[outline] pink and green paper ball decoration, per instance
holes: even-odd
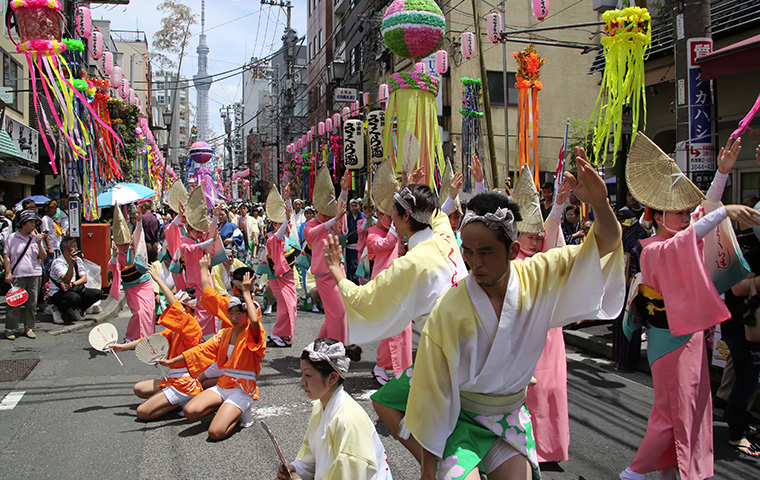
[[[394,0],[386,11],[381,27],[384,40],[389,49],[394,53],[404,58],[419,59],[426,57],[435,52],[442,43],[446,28],[445,18],[440,8],[434,0]]]

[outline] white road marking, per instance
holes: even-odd
[[[370,400],[371,395],[372,395],[377,392],[376,388],[375,390],[370,390],[354,396],[354,399],[358,401],[366,401]]]
[[[24,395],[26,391],[18,391],[16,392],[11,392],[6,395],[0,403],[0,410],[10,410],[14,409]]]

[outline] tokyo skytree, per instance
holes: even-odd
[[[208,63],[208,54],[210,50],[206,43],[205,24],[205,0],[201,0],[201,32],[197,49],[198,59],[198,69],[197,74],[193,76],[193,81],[197,94],[197,102],[196,125],[198,129],[198,141],[206,141],[208,136],[209,117],[208,102],[208,95],[211,85],[211,79],[208,75],[207,69]]]

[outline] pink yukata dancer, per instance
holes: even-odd
[[[315,279],[321,302],[325,312],[325,319],[318,334],[318,338],[333,338],[341,342],[345,343],[347,339],[347,319],[345,306],[336,282],[325,264],[323,252],[324,242],[328,239],[331,232],[337,233],[337,226],[346,213],[345,205],[350,183],[350,171],[341,178],[341,192],[339,200],[335,198],[333,186],[328,169],[324,166],[318,173],[314,189],[313,204],[317,213],[316,217],[305,224],[304,236],[312,251],[311,271]]]
[[[175,214],[174,219],[165,226],[164,235],[166,239],[167,251],[171,259],[173,260],[179,249],[183,235],[187,232],[187,225],[185,221],[185,204],[188,200],[189,196],[181,180],[178,179],[173,182],[168,191],[168,206]],[[187,287],[185,280],[184,273],[178,265],[172,268],[171,264],[169,269],[175,284],[177,290],[185,290]]]
[[[648,353],[654,388],[654,401],[647,425],[646,434],[632,463],[620,475],[621,480],[644,480],[649,472],[658,471],[661,479],[674,480],[678,471],[682,480],[701,480],[714,476],[712,404],[704,330],[724,321],[731,316],[707,271],[704,256],[702,240],[727,217],[754,226],[760,225],[757,217],[760,212],[742,205],[724,205],[692,223],[690,211],[703,200],[702,192],[681,172],[676,163],[643,134],[639,132],[629,153],[626,176],[630,192],[647,210],[645,217],[651,216],[655,223],[655,235],[641,241],[640,274],[635,277],[631,287],[624,326],[628,336],[643,323],[647,323]],[[718,158],[719,169],[707,194],[712,201],[719,202],[726,182],[740,150],[740,139],[732,144],[730,139]]]
[[[286,204],[274,187],[267,198],[267,215],[273,223],[273,228],[276,232],[268,234],[266,245],[268,256],[271,260],[271,269],[273,273],[269,278],[268,284],[277,302],[277,319],[269,339],[275,347],[291,347],[296,327],[298,297],[296,289],[293,267],[297,251],[288,245],[287,239],[290,228],[290,222],[292,210],[290,205]],[[289,187],[286,186],[283,191],[286,199],[290,196]]]
[[[118,204],[114,208],[112,231],[113,236],[112,257],[109,263],[109,269],[112,274],[112,283],[110,289],[110,296],[118,301],[120,297],[120,291],[123,286],[128,307],[132,313],[125,336],[126,343],[155,333],[155,299],[153,291],[153,284],[148,273],[147,253],[142,224],[142,216],[139,209],[136,213],[136,224],[133,234],[129,235],[129,228]]]
[[[175,254],[174,261],[182,266],[185,274],[185,283],[188,288],[193,288],[197,291],[202,291],[200,261],[204,254],[204,250],[213,244],[219,235],[216,228],[216,220],[220,206],[215,207],[213,214],[213,221],[209,218],[203,187],[196,187],[191,193],[186,206],[181,209],[187,225],[187,234],[181,237],[179,248]],[[201,302],[196,309],[196,315],[204,335],[213,334],[218,331],[217,318],[206,311]],[[209,275],[207,271],[204,275]],[[208,279],[211,282],[210,275]]]
[[[550,328],[544,346],[533,375],[538,382],[527,390],[526,405],[530,415],[539,463],[567,461],[569,457],[570,431],[568,405],[567,380],[567,362],[562,328]],[[518,204],[523,220],[516,222],[520,247],[516,260],[528,260],[539,252],[546,252],[554,248],[565,246],[565,242],[561,227],[563,206],[570,192],[570,183],[561,182],[549,216],[544,223],[542,216],[539,194],[535,186],[530,168],[526,164],[521,172],[515,184],[512,196],[513,201]]]
[[[366,243],[369,258],[374,261],[371,276],[372,281],[379,273],[390,267],[394,260],[399,257],[400,239],[392,223],[392,217],[394,208],[392,195],[383,194],[389,192],[395,193],[396,187],[395,177],[381,174],[376,174],[372,187],[375,198],[378,220],[376,224],[368,229]],[[402,332],[393,336],[381,340],[377,350],[377,362],[373,370],[373,376],[380,385],[387,383],[391,377],[399,374],[412,365],[413,330],[411,321]],[[392,182],[391,188],[386,188],[383,182]]]

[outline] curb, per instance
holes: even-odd
[[[600,341],[599,337],[583,331],[582,329],[570,330],[565,329],[563,332],[564,339],[566,344],[576,348],[590,352],[612,361],[612,344],[604,341]],[[651,373],[646,354],[646,346],[641,349],[641,356],[638,365],[631,367],[642,372],[647,373]]]
[[[48,335],[55,336],[74,332],[86,329],[91,328],[101,323],[103,323],[116,317],[122,309],[127,299],[122,295],[119,301],[112,300],[105,303],[103,311],[90,321],[78,322],[72,325],[66,326],[60,329],[47,332]]]

